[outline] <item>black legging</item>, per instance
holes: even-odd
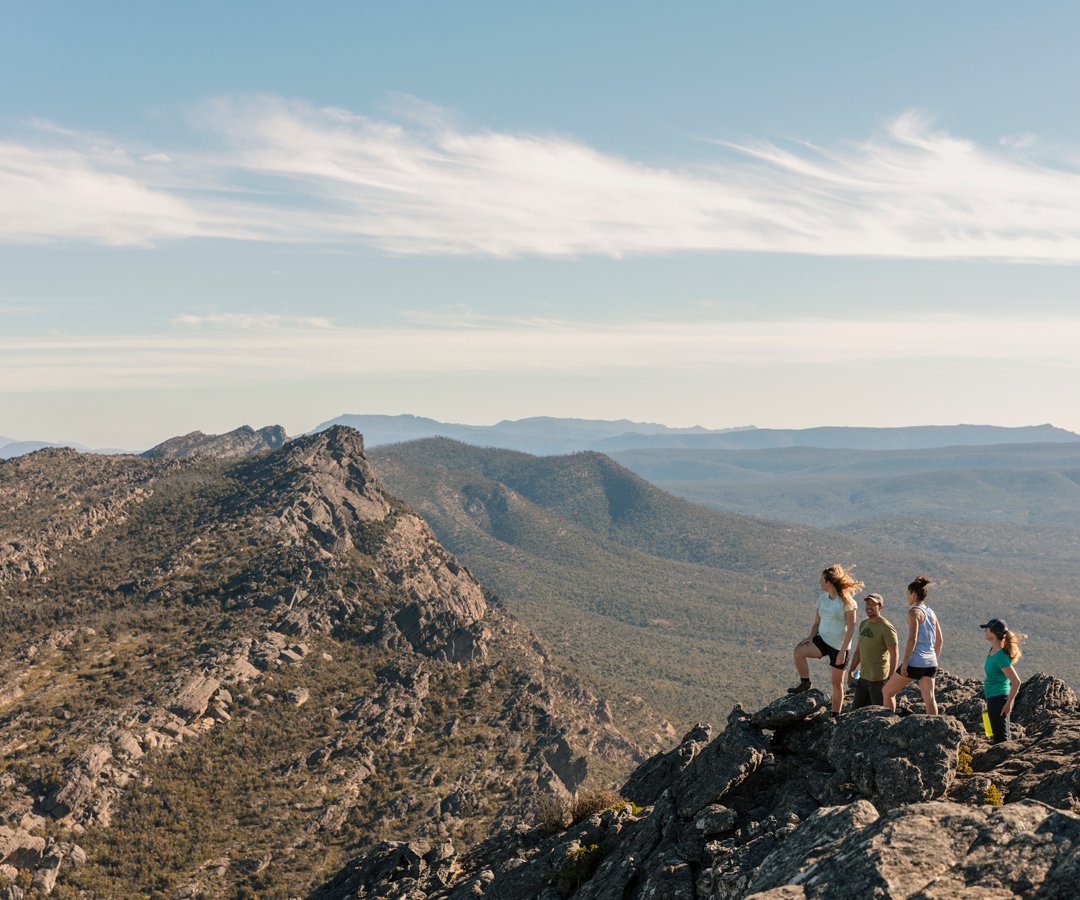
[[[986,698],[987,709],[993,734],[992,743],[996,744],[1011,740],[1011,725],[1009,717],[1002,716],[1002,710],[1008,698],[1006,694],[996,697]]]

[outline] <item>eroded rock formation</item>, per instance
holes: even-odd
[[[1041,674],[1027,682],[1022,709],[1028,732],[1019,742],[991,747],[954,715],[927,716],[913,709],[916,695],[908,690],[897,714],[871,707],[831,718],[827,696],[818,691],[780,699],[752,715],[736,705],[723,732],[712,740],[706,726],[693,728],[678,746],[643,763],[621,789],[625,799],[649,805],[638,814],[631,805],[612,807],[557,835],[524,824],[502,831],[461,856],[422,842],[379,845],[311,895],[311,900],[386,898],[390,900],[464,900],[477,897],[505,900],[745,900],[862,900],[866,898],[1073,898],[1080,887],[1080,713],[1066,685]],[[980,685],[945,676],[951,708],[967,711]],[[992,780],[1004,795],[1005,806],[990,805],[982,794]],[[961,751],[985,774],[958,772]]]

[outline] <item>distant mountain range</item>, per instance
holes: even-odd
[[[764,429],[753,426],[711,430],[698,426],[678,429],[661,424],[614,420],[537,417],[502,421],[489,427],[451,423],[410,415],[343,415],[312,428],[310,434],[322,432],[335,425],[345,425],[363,433],[367,448],[437,436],[452,438],[471,445],[516,450],[541,456],[588,451],[615,453],[631,450],[756,450],[799,447],[831,449],[899,450],[1037,443],[1080,443],[1080,434],[1046,424],[1012,428],[984,425],[924,426],[893,428],[822,427],[806,429]],[[0,437],[0,458],[11,458],[46,447],[67,446],[80,451],[108,454],[135,452],[116,448],[91,449],[80,444],[14,440]]]
[[[317,426],[312,433],[317,433],[337,424],[350,426],[363,434],[368,447],[438,436],[452,438],[472,445],[517,450],[538,455],[564,454],[597,448],[603,442],[619,442],[623,437],[662,436],[670,437],[719,435],[745,430],[753,430],[753,426],[719,430],[710,430],[697,426],[686,428],[673,428],[659,423],[643,423],[626,420],[599,420],[545,417],[532,417],[519,420],[504,420],[492,426],[478,426],[440,422],[433,419],[408,415],[391,416],[371,415],[343,415]]]
[[[825,427],[805,429],[761,429],[751,426],[713,431],[698,426],[682,428],[623,420],[613,421],[536,417],[513,421],[505,420],[492,426],[459,425],[409,415],[395,416],[342,415],[315,428],[313,434],[337,424],[348,425],[364,434],[366,447],[438,436],[449,437],[472,445],[517,450],[542,456],[592,450],[608,453],[634,449],[710,449],[747,450],[798,446],[843,449],[893,450],[1025,443],[1080,442],[1080,435],[1048,424],[1012,428],[984,425],[922,426],[898,428],[863,428]]]

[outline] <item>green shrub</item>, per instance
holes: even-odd
[[[973,774],[973,770],[971,766],[972,758],[971,747],[967,744],[961,744],[959,748],[957,767],[958,774]]]
[[[1001,806],[1004,802],[1004,798],[1000,791],[992,782],[989,787],[983,794],[984,803],[995,806]]]
[[[592,845],[580,847],[567,853],[557,873],[556,880],[561,896],[568,897],[573,893],[583,884],[591,878],[610,851],[609,847],[592,844]]]

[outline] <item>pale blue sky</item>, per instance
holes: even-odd
[[[731,4],[468,4],[43,4],[0,6],[0,435],[142,448],[179,432],[281,423],[293,434],[342,413],[409,413],[478,424],[533,415],[618,418],[712,427],[1050,422],[1079,432],[1080,125],[1073,114],[1080,12],[1075,4]]]

